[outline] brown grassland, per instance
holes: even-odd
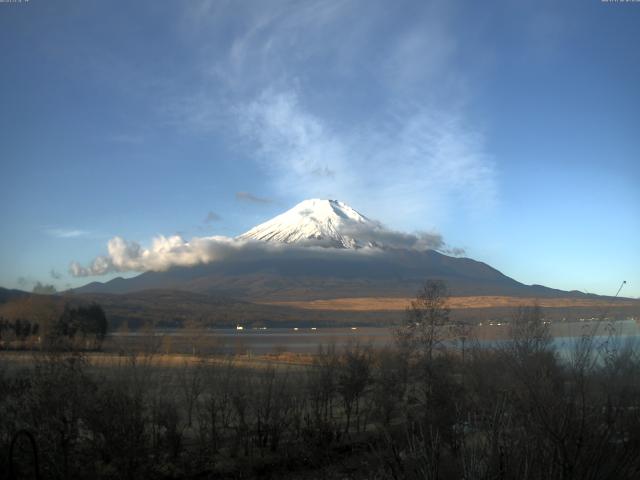
[[[447,306],[452,309],[517,307],[524,304],[536,304],[544,308],[560,308],[583,307],[605,308],[612,307],[630,307],[637,306],[640,302],[629,299],[618,299],[614,301],[610,299],[554,298],[539,298],[500,296],[460,296],[458,297],[450,297],[447,302]],[[309,310],[356,311],[404,311],[413,298],[397,297],[355,297],[353,298],[344,298],[295,301],[265,301],[260,303],[267,305],[285,306]]]

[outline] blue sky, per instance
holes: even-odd
[[[73,260],[84,266],[107,251],[107,242],[117,236],[148,247],[156,236],[234,236],[309,197],[337,198],[394,229],[409,232],[438,232],[448,244],[522,282],[614,295],[623,279],[629,282],[622,294],[640,297],[640,49],[640,4],[591,1],[485,2],[254,1],[124,2],[30,0],[22,3],[0,5],[0,59],[0,286],[31,289],[36,282],[50,283],[61,289],[123,274],[75,278],[68,269]]]

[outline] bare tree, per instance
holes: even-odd
[[[319,347],[318,353],[314,359],[312,367],[308,370],[306,379],[307,393],[310,405],[310,415],[307,419],[307,423],[313,432],[323,438],[330,438],[334,435],[333,426],[333,403],[337,388],[337,379],[338,357],[335,350],[335,344],[325,348]]]
[[[203,381],[203,365],[201,360],[194,364],[186,359],[183,364],[182,372],[179,378],[180,387],[187,413],[187,426],[192,427],[193,412],[194,408],[203,392],[204,388]]]
[[[360,401],[371,379],[371,353],[369,348],[363,348],[357,344],[348,346],[343,355],[340,362],[337,387],[338,391],[342,397],[345,410],[346,418],[345,433],[349,433],[352,416],[355,414],[356,424],[356,431],[360,431]]]
[[[375,358],[373,384],[371,390],[371,399],[375,421],[385,429],[390,427],[392,419],[401,412],[406,411],[406,396],[408,385],[408,368],[406,356],[396,350],[384,349],[377,352]]]
[[[522,306],[518,308],[513,316],[510,330],[511,344],[515,354],[520,357],[525,357],[546,352],[548,351],[551,343],[551,336],[548,325],[544,320],[541,308],[537,305],[531,306]]]
[[[450,310],[447,306],[448,294],[447,288],[444,282],[440,280],[427,280],[407,309],[404,323],[396,332],[396,339],[399,346],[411,352],[420,354],[430,361],[433,356],[433,351],[443,340],[441,327],[448,323]]]

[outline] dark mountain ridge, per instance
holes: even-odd
[[[450,293],[455,296],[484,295],[531,297],[558,297],[583,298],[589,295],[575,291],[569,292],[537,285],[525,285],[505,275],[485,263],[466,258],[448,256],[435,251],[397,251],[380,254],[341,254],[331,255],[326,251],[311,251],[304,255],[292,256],[279,252],[261,258],[225,260],[191,267],[175,267],[166,271],[149,271],[128,279],[119,277],[104,283],[94,282],[73,290],[77,294],[94,293],[123,294],[155,289],[171,289],[197,293],[230,296],[250,300],[316,299],[377,296],[400,297],[413,296],[426,279],[441,279],[447,283]]]
[[[389,230],[380,223],[363,215],[345,203],[336,200],[310,199],[301,202],[287,211],[255,227],[231,241],[233,248],[228,248],[212,262],[185,267],[175,267],[162,271],[147,271],[129,279],[117,278],[104,283],[94,282],[73,290],[78,294],[95,293],[124,294],[153,289],[171,289],[203,294],[224,295],[252,301],[303,300],[377,296],[392,297],[412,297],[427,279],[439,279],[445,281],[452,296],[585,297],[582,292],[568,292],[537,285],[524,285],[486,264],[472,259],[445,255],[433,249],[425,249],[423,242],[434,241],[434,236],[405,233]]]

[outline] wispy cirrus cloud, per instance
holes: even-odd
[[[335,189],[340,183],[350,179],[345,174],[348,164],[348,155],[347,146],[338,134],[327,129],[321,120],[301,108],[297,95],[288,93],[266,91],[253,101],[237,108],[237,121],[241,135],[245,138],[248,147],[256,151],[264,169],[270,171],[274,182],[279,190],[294,192],[298,195],[313,197],[331,196],[330,190]]]
[[[49,228],[45,229],[45,233],[53,237],[58,238],[74,238],[87,236],[91,233],[85,230],[68,228]]]
[[[461,66],[461,53],[454,27],[455,7],[437,0],[412,6],[412,20],[403,14],[396,17],[384,5],[334,1],[282,2],[266,5],[193,4],[182,19],[192,39],[205,38],[219,30],[223,18],[230,33],[223,43],[201,47],[202,87],[173,102],[171,113],[178,124],[233,138],[236,148],[268,175],[268,194],[293,201],[311,197],[340,198],[378,215],[383,221],[406,228],[418,218],[430,228],[451,213],[487,211],[497,202],[498,183],[494,161],[487,150],[482,126],[471,120],[466,107],[472,83]],[[377,33],[384,29],[384,42]]]
[[[241,130],[262,160],[264,168],[271,172],[274,183],[279,189],[303,198],[315,196],[337,198],[360,205],[366,210],[373,211],[387,221],[392,218],[397,221],[399,215],[414,218],[419,215],[436,218],[452,203],[471,209],[491,207],[496,197],[496,177],[494,163],[485,150],[483,134],[468,126],[461,115],[418,105],[407,107],[395,117],[369,121],[368,125],[348,131],[332,128],[326,121],[304,109],[296,91],[282,92],[266,91],[256,100],[238,110],[238,120]]]

